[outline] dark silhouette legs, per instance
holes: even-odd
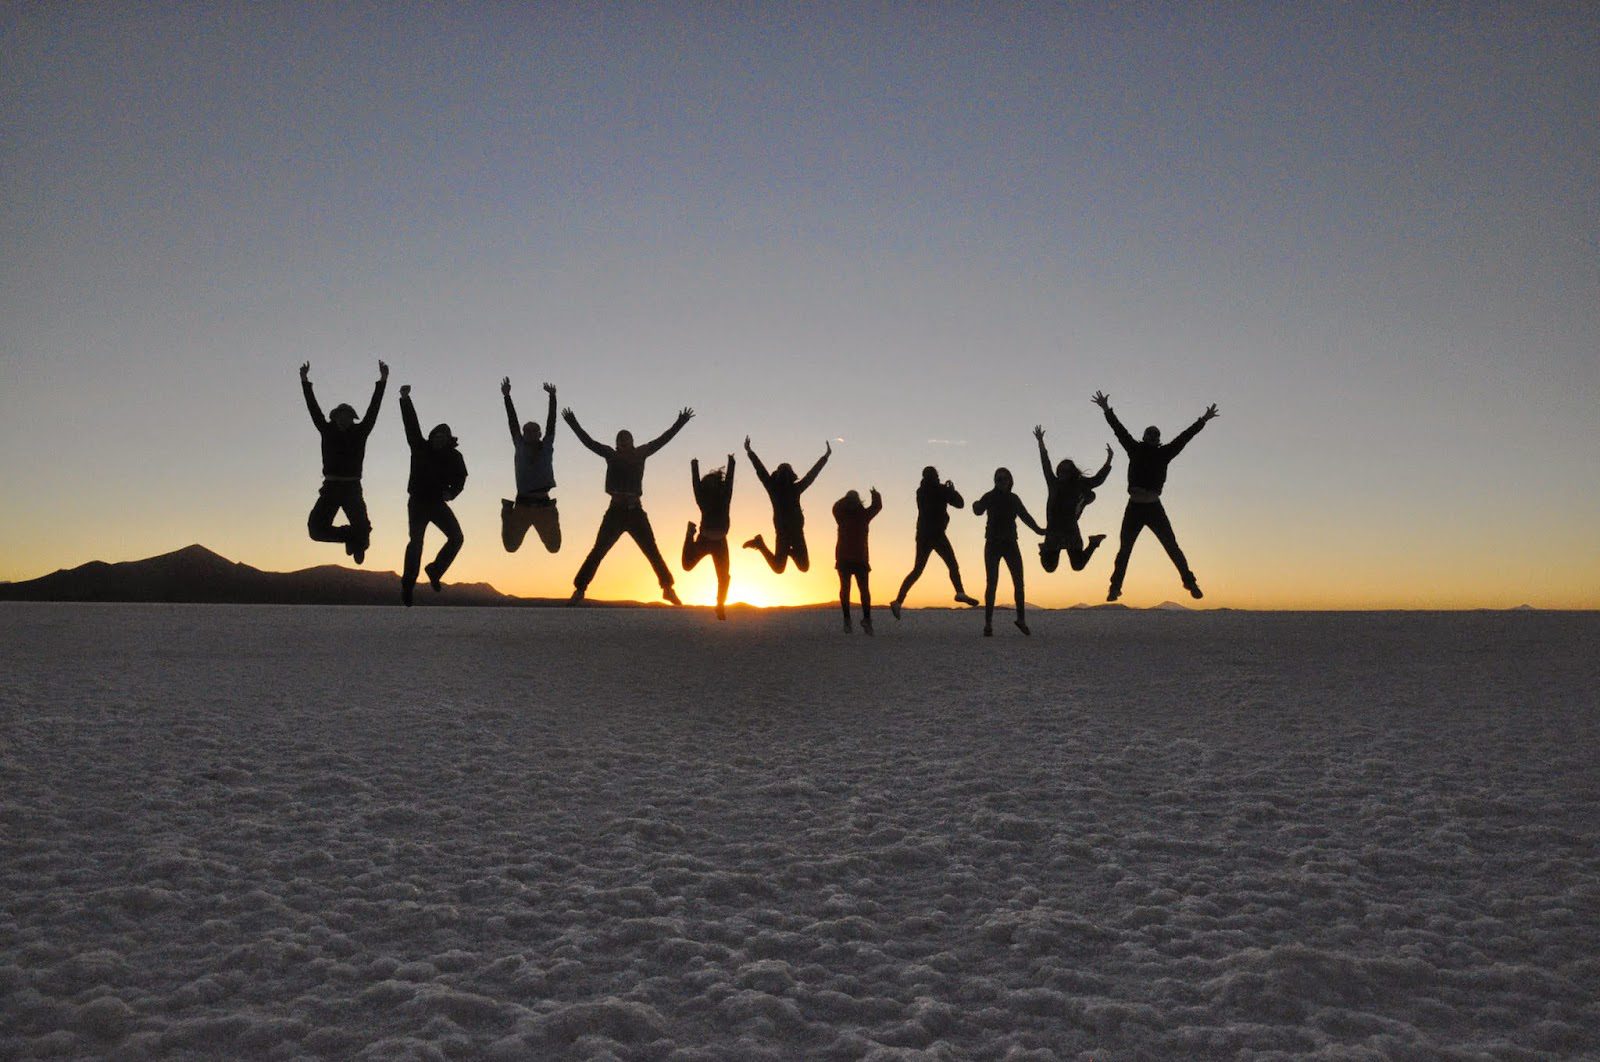
[[[871,599],[867,572],[863,570],[840,570],[839,574],[840,590],[840,603],[843,616],[844,631],[849,634],[852,629],[850,607],[850,579],[855,578],[862,611],[862,631],[870,636],[873,632],[871,613]]]
[[[725,604],[730,581],[729,566],[729,548],[725,537],[697,539],[695,535],[695,523],[689,522],[682,550],[681,565],[685,571],[693,570],[704,557],[711,556],[717,580],[717,602],[716,611],[719,619],[726,619]]]
[[[782,574],[791,558],[798,571],[805,572],[809,570],[809,558],[808,549],[803,532],[792,535],[778,533],[776,549],[771,549],[766,545],[762,536],[758,535],[744,544],[744,548],[755,549],[762,555],[774,573]]]
[[[1150,528],[1164,548],[1181,577],[1184,586],[1196,598],[1201,596],[1196,580],[1177,541],[1164,508],[1160,502],[1130,502],[1125,510],[1120,533],[1120,546],[1115,561],[1107,600],[1114,601],[1119,597],[1133,546],[1141,531],[1146,527]]]
[[[407,605],[411,604],[413,592],[419,572],[426,528],[430,523],[438,527],[446,536],[446,540],[433,562],[427,566],[426,571],[433,589],[437,591],[441,589],[441,580],[462,546],[464,539],[459,523],[448,505],[442,501],[428,503],[411,499],[408,504],[409,537],[402,576],[402,599]]]
[[[552,553],[558,552],[561,544],[561,533],[558,510],[553,500],[538,502],[513,502],[502,498],[502,542],[507,552],[516,552],[520,547],[530,527],[534,528],[546,549]]]
[[[891,604],[891,610],[898,619],[900,606],[913,586],[922,574],[930,555],[937,554],[945,563],[955,592],[956,600],[966,604],[976,604],[974,600],[966,595],[954,551],[946,535],[941,535],[936,539],[926,540],[919,538],[916,544],[915,562],[913,568],[903,581],[895,599]]]
[[[665,598],[675,604],[679,603],[672,589],[674,580],[661,555],[647,515],[642,508],[627,508],[612,506],[603,516],[594,545],[574,578],[575,599],[581,599],[607,553],[624,533],[632,537],[654,570]]]
[[[1015,623],[1024,634],[1031,634],[1026,624],[1024,580],[1022,562],[1018,544],[1014,541],[988,541],[985,545],[985,571],[986,575],[984,636],[992,635],[992,620],[996,595],[1000,561],[1004,561],[1010,573],[1013,584],[1017,617]]]
[[[1055,572],[1059,565],[1060,554],[1064,550],[1067,554],[1072,571],[1082,571],[1094,553],[1106,536],[1101,534],[1090,536],[1086,548],[1079,528],[1075,523],[1062,534],[1049,534],[1039,546],[1041,565],[1046,572]]]
[[[360,481],[327,481],[320,487],[318,498],[308,516],[307,526],[310,538],[315,541],[343,543],[350,554],[360,563],[370,543],[371,526]],[[341,509],[346,514],[347,525],[335,527],[331,521]]]

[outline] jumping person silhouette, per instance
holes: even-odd
[[[648,517],[641,504],[644,467],[647,459],[667,444],[695,414],[691,408],[684,407],[672,426],[655,439],[641,446],[635,446],[631,432],[624,430],[617,431],[614,447],[599,443],[586,433],[570,408],[563,409],[563,417],[581,443],[606,461],[605,489],[612,499],[599,527],[594,544],[575,577],[571,603],[581,602],[603,558],[623,534],[631,535],[655,571],[664,599],[675,605],[682,604],[673,588],[674,580],[661,555]]]
[[[448,504],[462,493],[467,476],[464,460],[457,447],[457,440],[446,423],[437,424],[424,438],[410,395],[410,384],[400,387],[400,409],[410,453],[410,473],[407,487],[409,538],[405,554],[401,591],[403,604],[412,605],[427,526],[432,523],[445,534],[446,540],[433,561],[424,569],[434,592],[441,591],[441,580],[465,541],[459,523]]]
[[[747,435],[744,446],[756,475],[771,499],[775,532],[775,547],[769,550],[760,533],[744,543],[743,548],[758,550],[775,573],[784,573],[790,558],[800,572],[809,570],[809,554],[804,535],[804,517],[800,501],[801,495],[813,483],[831,455],[831,442],[826,444],[825,452],[803,478],[797,479],[791,465],[783,463],[770,473],[755,453]]]
[[[1113,449],[1107,444],[1105,463],[1095,475],[1087,478],[1071,459],[1067,459],[1052,467],[1044,439],[1045,430],[1037,424],[1033,432],[1038,444],[1041,464],[1048,489],[1046,532],[1044,541],[1039,545],[1041,565],[1047,573],[1057,571],[1061,550],[1066,549],[1072,570],[1081,572],[1106,536],[1102,534],[1090,535],[1086,547],[1078,524],[1083,511],[1095,498],[1094,488],[1102,485],[1111,470]]]
[[[1216,404],[1211,404],[1197,420],[1168,444],[1161,445],[1159,427],[1147,427],[1140,441],[1135,441],[1111,409],[1108,395],[1097,391],[1092,399],[1103,411],[1117,438],[1129,456],[1128,483],[1129,498],[1120,528],[1120,543],[1111,578],[1107,600],[1115,601],[1119,598],[1132,548],[1142,529],[1148,526],[1163,546],[1180,574],[1183,585],[1196,600],[1204,596],[1178,544],[1160,497],[1169,464],[1208,421],[1219,415]]]
[[[729,585],[729,552],[727,537],[730,525],[729,510],[733,488],[735,457],[730,453],[724,468],[715,469],[702,477],[697,458],[690,461],[693,490],[701,515],[698,531],[695,522],[688,521],[680,563],[685,571],[692,571],[703,557],[711,556],[717,579],[717,597],[716,614],[719,620],[726,620],[725,604]]]
[[[851,633],[850,596],[850,581],[855,578],[861,604],[863,633],[873,635],[869,578],[870,569],[868,544],[869,524],[882,511],[882,498],[876,487],[870,489],[871,507],[864,506],[858,492],[851,490],[834,504],[832,511],[838,527],[836,550],[836,569],[839,575],[840,595],[844,633]]]
[[[553,448],[557,418],[557,393],[554,385],[544,382],[543,389],[549,394],[546,421],[542,434],[538,423],[530,421],[520,426],[511,393],[511,381],[506,376],[501,385],[508,425],[514,446],[515,500],[502,499],[501,520],[503,545],[508,552],[515,552],[521,545],[530,526],[536,530],[545,548],[552,553],[557,552],[561,544],[559,513],[549,492],[556,486],[553,471]]]
[[[898,620],[907,594],[920,577],[931,554],[937,554],[947,566],[957,602],[974,607],[979,602],[965,593],[956,557],[948,538],[949,508],[964,508],[964,500],[950,480],[940,482],[937,469],[930,465],[923,468],[921,481],[916,491],[917,515],[915,535],[915,560],[913,568],[903,581],[896,597],[889,606],[893,616]]]
[[[343,543],[347,554],[360,566],[370,543],[371,526],[361,484],[365,446],[381,406],[389,371],[387,364],[379,360],[379,374],[365,417],[358,421],[353,406],[341,403],[325,418],[315,396],[309,376],[311,362],[305,361],[299,370],[304,398],[311,418],[321,437],[323,483],[307,521],[309,537],[314,541]],[[347,524],[335,527],[331,521],[341,509],[345,513]]]
[[[985,568],[986,576],[984,637],[993,636],[992,619],[997,588],[999,564],[1004,560],[1010,572],[1013,584],[1017,617],[1015,624],[1025,635],[1032,634],[1026,622],[1023,566],[1017,540],[1016,521],[1020,520],[1040,535],[1045,533],[1028,511],[1019,497],[1013,493],[1014,480],[1009,470],[1001,466],[994,473],[994,488],[976,501],[971,509],[975,515],[987,515],[985,534]]]

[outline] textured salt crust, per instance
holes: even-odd
[[[1313,616],[1062,613],[1037,615],[1034,638],[979,639],[973,615],[913,614],[872,641],[835,634],[833,614],[741,617],[725,625],[688,613],[102,606],[0,607],[0,1057],[519,1058],[1550,1058],[1600,1055],[1600,772],[1596,616]]]

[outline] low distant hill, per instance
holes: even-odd
[[[144,560],[115,563],[96,561],[31,580],[0,585],[0,600],[23,601],[362,605],[399,605],[400,577],[395,572],[365,571],[331,564],[290,572],[269,572],[229,560],[198,544]],[[444,593],[434,595],[424,583],[415,595],[418,604],[488,606],[551,604],[549,599],[522,599],[503,594],[487,583],[446,584]]]

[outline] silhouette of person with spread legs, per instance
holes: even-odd
[[[717,580],[717,597],[716,614],[719,620],[726,620],[725,604],[729,585],[729,550],[727,537],[730,525],[729,510],[733,488],[735,457],[730,453],[724,468],[715,469],[702,476],[697,458],[691,461],[692,486],[701,517],[698,530],[694,521],[688,521],[681,559],[683,569],[691,572],[706,555],[712,558]]]
[[[437,424],[424,438],[410,395],[410,384],[400,388],[400,409],[411,457],[408,485],[408,509],[409,539],[405,554],[401,591],[403,603],[410,607],[419,571],[426,529],[432,523],[445,534],[446,540],[433,561],[424,569],[433,591],[442,590],[441,580],[465,541],[459,523],[448,503],[460,495],[465,485],[467,470],[455,438],[446,423]]]
[[[775,532],[775,547],[769,549],[760,534],[744,543],[742,547],[759,551],[773,572],[782,574],[791,558],[799,571],[806,572],[809,568],[809,554],[804,535],[804,517],[800,500],[803,493],[815,480],[831,455],[831,442],[826,444],[825,452],[803,478],[797,479],[791,464],[783,463],[770,473],[755,453],[748,436],[745,440],[745,449],[757,477],[767,492],[772,503]]]
[[[1216,404],[1211,404],[1197,420],[1169,443],[1162,445],[1159,427],[1147,427],[1141,440],[1135,441],[1111,409],[1108,395],[1097,391],[1092,399],[1103,411],[1118,440],[1129,456],[1128,484],[1129,498],[1120,528],[1120,542],[1106,600],[1115,602],[1120,596],[1128,562],[1134,544],[1143,528],[1149,527],[1163,546],[1179,573],[1184,587],[1197,600],[1203,595],[1178,543],[1160,498],[1169,464],[1210,420],[1219,415]]]
[[[839,576],[841,605],[844,633],[851,633],[850,584],[853,577],[858,589],[862,613],[861,625],[864,633],[870,636],[873,632],[869,578],[870,573],[868,539],[870,522],[882,511],[882,498],[875,486],[870,492],[872,504],[865,507],[857,491],[849,491],[834,504],[832,511],[837,524],[836,567]]]
[[[1012,578],[1017,616],[1015,624],[1026,636],[1032,633],[1026,622],[1023,566],[1017,540],[1016,521],[1020,520],[1041,536],[1045,533],[1028,511],[1019,497],[1013,493],[1014,480],[1009,470],[1002,467],[995,470],[994,488],[976,501],[972,508],[974,515],[987,515],[985,531],[985,568],[986,576],[984,637],[993,636],[992,622],[1000,562],[1004,560]]]
[[[542,433],[538,423],[531,421],[519,426],[509,380],[506,376],[501,385],[508,425],[514,446],[514,467],[517,493],[515,500],[502,499],[501,521],[503,545],[508,552],[517,552],[530,526],[536,530],[545,548],[552,553],[558,552],[561,544],[559,513],[550,492],[556,484],[553,473],[553,448],[557,418],[557,394],[555,386],[549,383],[542,384],[548,395],[546,423]]]
[[[325,419],[309,379],[310,361],[304,362],[299,370],[304,398],[311,418],[321,437],[323,483],[307,521],[309,537],[314,541],[343,543],[347,554],[360,566],[370,545],[371,525],[364,499],[361,481],[366,443],[380,409],[389,372],[387,364],[379,360],[379,374],[365,417],[358,421],[353,406],[338,404]],[[331,521],[340,510],[345,513],[347,524],[335,527]]]
[[[964,499],[949,480],[940,482],[936,468],[930,465],[923,468],[921,481],[916,491],[917,517],[915,536],[915,561],[912,569],[902,582],[896,597],[889,606],[893,616],[898,620],[906,597],[923,572],[930,555],[937,554],[946,564],[955,593],[955,601],[970,606],[976,606],[979,602],[965,593],[956,557],[948,538],[949,508],[964,508]]]
[[[605,489],[612,499],[598,530],[595,542],[576,575],[571,603],[581,602],[603,558],[623,534],[631,535],[655,571],[664,599],[675,605],[682,604],[673,588],[674,580],[662,557],[647,515],[641,505],[644,468],[647,459],[667,444],[695,414],[685,406],[672,426],[655,439],[641,446],[635,446],[631,432],[624,430],[617,431],[614,447],[599,443],[586,433],[570,408],[563,409],[563,417],[581,443],[606,461]]]
[[[1106,461],[1093,477],[1085,476],[1072,460],[1067,459],[1052,467],[1044,439],[1045,429],[1036,425],[1034,435],[1037,440],[1044,477],[1048,487],[1047,513],[1045,540],[1039,545],[1041,565],[1046,572],[1056,572],[1061,552],[1066,550],[1072,570],[1081,571],[1105,538],[1104,534],[1090,535],[1086,547],[1078,524],[1083,511],[1096,497],[1094,489],[1104,482],[1111,469],[1113,452],[1110,446],[1106,446]]]

